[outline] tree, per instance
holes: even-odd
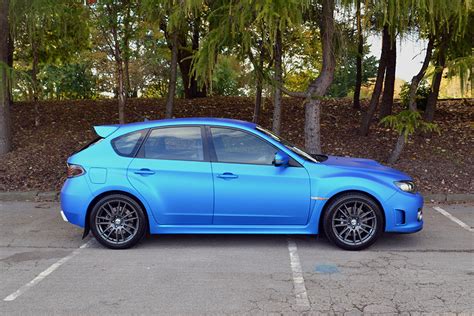
[[[10,109],[9,86],[9,79],[7,75],[8,69],[9,45],[9,32],[10,28],[8,15],[10,10],[9,5],[9,0],[1,0],[0,15],[0,29],[2,30],[0,33],[0,155],[7,153],[11,148],[11,132]]]
[[[427,121],[431,122],[433,121],[442,78],[443,78],[443,72],[447,67],[449,70],[446,76],[459,76],[461,79],[461,88],[463,89],[466,78],[472,80],[474,63],[472,40],[474,37],[474,31],[472,27],[465,28],[465,25],[473,25],[474,21],[474,12],[470,10],[467,17],[460,16],[459,18],[453,17],[447,22],[447,26],[442,23],[437,24],[437,32],[439,35],[439,39],[435,41],[434,46],[435,51],[433,55],[434,59],[433,63],[434,67],[430,92],[428,96],[427,103],[423,118]],[[460,27],[463,32],[458,32]]]
[[[417,129],[430,130],[435,130],[434,126],[432,125],[421,122],[421,115],[417,112],[416,97],[416,92],[419,85],[425,74],[431,59],[433,44],[433,39],[430,39],[426,49],[426,54],[422,65],[418,73],[412,78],[408,94],[408,110],[403,111],[396,115],[391,115],[382,120],[382,123],[394,128],[399,134],[397,142],[388,160],[389,163],[395,163],[398,159],[410,135]]]
[[[192,98],[206,95],[205,90],[199,91],[196,80],[192,74],[190,74],[191,69],[192,55],[187,48],[188,27],[188,16],[192,14],[196,17],[193,21],[193,50],[197,50],[199,46],[199,41],[201,21],[197,18],[203,2],[199,1],[187,2],[183,0],[162,0],[158,1],[148,0],[143,2],[142,7],[145,16],[150,23],[154,24],[163,32],[167,45],[171,52],[167,99],[165,116],[168,118],[172,117],[176,90],[178,71],[180,67],[185,97]]]
[[[12,1],[10,10],[12,37],[16,41],[12,45],[16,46],[15,61],[26,65],[30,85],[31,97],[34,103],[35,113],[35,127],[40,125],[40,114],[38,101],[42,96],[43,87],[38,77],[42,67],[47,64],[60,64],[68,62],[87,46],[89,33],[87,24],[84,18],[84,10],[81,4],[63,0],[58,1],[42,0],[27,1],[23,0]]]
[[[282,53],[283,55],[282,46],[282,37],[281,30],[277,28],[274,47],[274,80],[276,84],[274,87],[274,94],[273,101],[274,107],[272,125],[272,131],[276,134],[280,134],[281,118],[282,94],[281,87],[283,83],[282,78]]]
[[[331,84],[334,78],[335,66],[335,48],[334,44],[335,24],[334,14],[335,6],[333,0],[322,0],[320,14],[318,21],[319,25],[322,50],[322,64],[320,72],[317,78],[311,81],[304,92],[293,92],[286,89],[282,89],[287,95],[304,98],[305,106],[305,147],[308,152],[312,154],[321,154],[321,146],[320,121],[322,100]]]
[[[383,86],[383,91],[380,109],[380,119],[392,113],[393,102],[395,81],[396,77],[396,36],[388,34],[388,42],[390,43],[390,47],[388,49],[386,59],[386,67],[385,78]]]
[[[377,75],[375,83],[370,101],[369,106],[366,112],[364,113],[360,130],[360,135],[366,136],[368,133],[372,119],[378,105],[379,99],[382,91],[383,81],[384,79],[387,61],[387,52],[389,49],[390,42],[389,39],[389,32],[388,27],[386,24],[383,29],[382,44],[382,48],[378,66]]]
[[[419,72],[412,79],[408,93],[409,97],[409,109],[396,115],[388,115],[381,122],[396,130],[399,134],[396,145],[389,158],[389,162],[393,163],[398,160],[409,136],[417,130],[428,131],[432,131],[436,129],[436,125],[421,120],[421,114],[417,111],[416,98],[416,92],[420,83],[425,75],[426,71],[431,60],[432,53],[435,43],[446,43],[449,39],[443,35],[449,34],[449,38],[452,38],[454,42],[464,36],[469,24],[467,23],[470,12],[466,8],[467,3],[451,2],[447,2],[440,6],[433,5],[432,1],[427,1],[416,4],[414,8],[410,8],[416,13],[414,16],[416,24],[419,25],[420,35],[427,34],[428,42],[425,58]]]
[[[118,104],[119,124],[125,124],[125,110],[127,94],[127,86],[125,74],[124,57],[128,54],[129,50],[128,46],[130,23],[129,14],[132,3],[130,0],[123,0],[119,1],[109,0],[97,2],[90,6],[90,11],[94,18],[94,22],[99,30],[106,45],[108,53],[113,57],[115,63],[116,85],[116,89]]]
[[[358,45],[356,61],[356,78],[354,90],[353,101],[353,109],[361,109],[360,102],[360,94],[362,83],[362,61],[364,52],[363,48],[364,40],[362,32],[361,13],[361,0],[356,0],[356,13],[357,35],[357,41]]]

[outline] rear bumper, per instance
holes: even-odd
[[[85,227],[85,220],[88,206],[92,198],[92,195],[85,176],[81,176],[76,178],[67,179],[64,184],[61,191],[60,197],[61,209],[62,209],[61,214],[64,220],[80,227]]]
[[[422,214],[423,203],[423,199],[422,195],[418,193],[414,194],[401,192],[397,192],[385,202],[386,220],[386,232],[410,233],[419,232],[423,227],[423,221],[422,216],[419,215]]]

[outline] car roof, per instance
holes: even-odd
[[[214,125],[221,126],[238,127],[246,129],[254,129],[257,124],[249,122],[240,120],[223,118],[215,118],[199,117],[197,118],[179,118],[173,119],[153,120],[124,124],[120,125],[116,125],[121,132],[129,132],[142,129],[165,126],[193,125]]]

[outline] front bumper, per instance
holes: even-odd
[[[386,225],[385,232],[412,233],[419,231],[423,228],[422,210],[423,206],[423,198],[421,194],[417,193],[416,194],[401,192],[397,192],[386,201],[384,206],[386,213]]]

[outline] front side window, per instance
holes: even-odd
[[[152,159],[175,160],[204,161],[203,144],[201,134],[201,128],[192,126],[193,127],[180,127],[160,128],[152,130],[141,149],[141,157]]]
[[[141,143],[146,133],[145,131],[137,131],[120,136],[112,140],[112,146],[118,155],[128,157],[133,157]]]
[[[249,133],[238,130],[225,128],[211,128],[212,139],[218,162],[267,165],[272,165],[275,154],[278,150],[272,145],[256,136]]]

